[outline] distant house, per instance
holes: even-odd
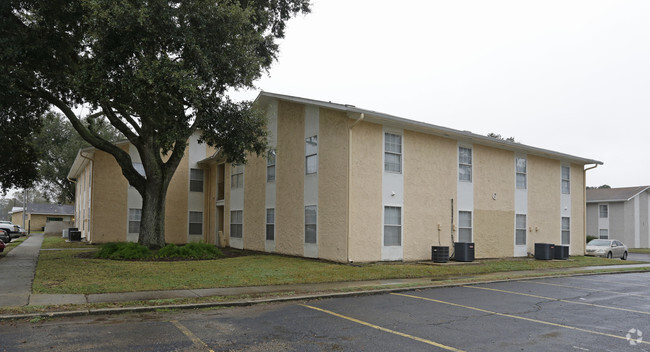
[[[44,230],[48,223],[59,223],[70,222],[74,220],[74,205],[44,204],[29,204],[28,203],[24,218],[23,215],[23,207],[14,207],[10,213],[12,223],[22,226],[25,230],[38,231]]]
[[[603,189],[588,189],[586,193],[587,205],[587,235],[605,239],[610,238],[620,240],[630,248],[650,248],[650,227],[648,223],[650,219],[650,186]]]

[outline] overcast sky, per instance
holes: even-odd
[[[650,185],[650,144],[648,140],[650,108],[650,1],[613,0],[609,1],[451,1],[314,0],[311,14],[289,21],[286,37],[281,43],[279,60],[265,77],[255,83],[260,90],[352,105],[393,115],[484,135],[492,131],[525,144],[601,161],[605,164],[587,172],[587,185],[620,187]],[[236,99],[254,99],[259,90],[235,93]]]

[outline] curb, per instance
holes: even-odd
[[[557,278],[577,276],[608,275],[622,273],[646,273],[650,270],[640,270],[597,272],[558,273],[546,276],[524,276],[515,278],[484,280],[465,283],[430,284],[408,287],[362,290],[346,292],[318,293],[287,296],[283,297],[215,302],[180,304],[153,306],[144,306],[113,308],[104,308],[81,310],[5,315],[0,315],[0,321],[40,318],[53,318],[132,313],[150,312],[167,309],[182,310],[223,307],[243,307],[261,304],[277,303],[307,300],[366,296],[435,288],[444,288],[494,283],[530,280],[544,278]]]

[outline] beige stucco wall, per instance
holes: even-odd
[[[571,232],[570,255],[584,255],[585,253],[586,242],[585,215],[586,206],[585,191],[585,174],[584,167],[581,165],[571,164]]]
[[[189,214],[188,210],[189,174],[189,147],[186,147],[184,155],[179,164],[169,184],[165,208],[165,243],[183,244],[187,243],[189,229],[188,220]]]
[[[532,232],[528,231],[528,252],[534,253],[534,243],[561,243],[561,217],[560,206],[561,202],[560,198],[561,194],[561,165],[560,161],[528,155],[528,224],[529,230],[532,226]]]
[[[305,140],[304,136],[305,126],[305,109],[304,105],[279,101],[278,108],[278,136],[276,156],[276,214],[275,245],[276,252],[302,256],[304,252],[304,196],[303,192],[304,186],[304,158]]]
[[[347,163],[348,153],[348,124],[349,118],[342,112],[320,108],[319,122],[319,162],[318,187],[318,250],[319,258],[342,262],[347,261],[347,187],[348,167]]]
[[[266,162],[266,157],[254,155],[248,155],[247,162],[244,169],[244,203],[245,207],[244,216],[244,234],[243,236],[244,248],[259,251],[264,251],[265,247],[265,216]]]
[[[383,129],[381,125],[365,122],[361,122],[352,129],[352,136],[351,149],[352,157],[349,163],[351,173],[350,188],[349,261],[381,261],[382,235],[382,217],[383,207],[382,203],[383,137]]]
[[[91,206],[91,236],[90,241],[94,243],[100,243],[126,241],[127,212],[126,208],[128,183],[122,174],[121,169],[115,160],[113,156],[107,153],[97,150],[94,155],[93,168]]]
[[[12,223],[20,226],[25,228],[25,230],[27,230],[26,225],[27,227],[27,223],[25,219],[25,225],[23,225],[23,211],[19,212],[12,213],[11,218],[12,219],[10,219]]]
[[[515,190],[514,169],[514,152],[506,151],[474,144],[473,172],[474,194],[474,212],[473,237],[475,245],[475,258],[496,257],[512,257],[514,253],[514,227],[515,215],[514,194]],[[496,193],[496,199],[492,198]]]
[[[404,134],[403,142],[404,146],[404,186],[403,253],[405,261],[431,259],[431,246],[451,246],[451,198],[456,199],[456,155],[457,141],[406,130]]]

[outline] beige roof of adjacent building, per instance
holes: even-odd
[[[639,186],[635,187],[615,188],[593,189],[587,189],[586,194],[586,203],[611,202],[620,202],[627,201],[633,198],[639,194],[649,189],[650,186]]]
[[[366,109],[358,108],[353,105],[328,102],[262,91],[257,97],[255,102],[263,103],[271,99],[276,99],[347,112],[350,119],[358,119],[363,113],[364,117],[364,121],[373,122],[387,126],[405,129],[458,140],[463,142],[482,145],[517,152],[529,154],[582,165],[591,164],[603,165],[601,161],[580,157],[514,142],[507,141],[481,135],[466,131],[462,131],[408,119]]]

